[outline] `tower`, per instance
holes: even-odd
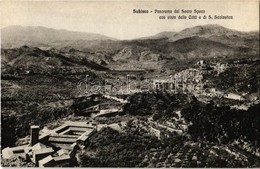
[[[31,146],[36,145],[34,144],[38,143],[39,139],[39,126],[37,126],[33,125],[32,127],[31,125],[31,129],[30,144]]]

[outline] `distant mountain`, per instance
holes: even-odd
[[[152,36],[140,38],[136,39],[139,40],[152,39],[156,39],[169,38],[173,37],[176,33],[177,32],[173,32],[169,31],[168,32],[166,31],[164,32],[162,32]]]
[[[36,47],[45,51],[49,51],[63,57],[58,60],[60,61],[65,58],[72,62],[72,61],[78,65],[84,63],[93,63],[113,69],[136,69],[155,69],[159,70],[162,68],[168,70],[180,65],[180,60],[187,62],[191,60],[222,58],[259,57],[259,32],[242,32],[230,29],[217,25],[203,25],[185,29],[179,32],[163,32],[153,36],[131,40],[115,40],[111,38],[100,35],[66,31],[64,30],[57,30],[40,27],[11,27],[2,29],[3,46],[27,45],[31,48]],[[8,60],[2,59],[2,64],[7,64],[14,63]],[[28,52],[25,58],[19,55],[20,62],[28,56]],[[63,62],[57,65],[66,64]],[[30,59],[34,60],[34,56]]]
[[[39,27],[34,27],[30,26],[26,27],[20,26],[10,26],[1,29],[2,39],[2,43],[3,47],[18,47],[23,45],[34,46],[51,46],[52,43],[61,43],[69,41],[69,42],[73,41],[84,40],[90,41],[97,40],[108,40],[108,39],[112,40],[114,39],[103,35],[91,33],[78,32],[65,30],[60,30],[37,26]]]
[[[122,67],[158,69],[163,68],[168,69],[172,69],[172,65],[176,66],[177,60],[184,59],[199,59],[228,58],[255,57],[259,56],[259,32],[242,32],[230,29],[217,25],[204,25],[185,29],[177,33],[171,32],[164,32],[150,37],[132,40],[130,41],[121,41],[121,50],[116,49],[117,53],[112,56],[116,63]]]
[[[241,34],[241,32],[235,31],[224,27],[216,24],[211,24],[207,25],[202,25],[189,28],[187,28],[181,31],[174,35],[171,39],[172,41],[176,41],[176,40],[185,38],[194,36],[198,36],[208,38],[212,36],[217,36],[225,34],[225,35],[236,34]]]
[[[115,62],[113,64],[114,67],[118,67],[117,64],[122,68],[124,67],[134,69],[134,68],[143,69],[159,69],[164,66],[166,69],[171,68],[163,65],[172,65],[171,62],[176,62],[176,60],[198,59],[198,60],[203,58],[208,59],[210,58],[237,57],[241,56],[243,54],[248,54],[252,52],[250,50],[246,50],[246,52],[242,52],[240,48],[230,46],[219,42],[213,41],[209,39],[197,36],[181,39],[172,42],[163,38],[164,39],[137,40],[139,41],[124,42],[126,47],[125,47],[120,50],[114,55],[112,57]]]
[[[108,40],[104,41],[84,43],[83,41],[80,43],[73,43],[69,44],[74,47],[73,48],[85,51],[100,51],[105,52],[116,60],[123,60],[124,58],[128,60],[132,58],[134,60],[139,57],[142,52],[147,54],[147,50],[154,55],[158,55],[162,56],[162,59],[166,58],[168,59],[173,58],[177,59],[184,58],[201,58],[208,57],[206,58],[217,57],[234,57],[238,57],[242,55],[255,55],[259,54],[259,32],[242,32],[234,30],[229,29],[218,25],[204,25],[185,29],[177,33],[173,32],[163,32],[158,34],[154,36],[138,39],[125,41],[114,41]],[[147,57],[150,58],[155,59],[152,57]]]
[[[197,36],[209,39],[213,41],[215,41],[229,45],[238,46],[247,46],[256,45],[251,43],[251,42],[256,43],[259,39],[259,32],[243,32],[230,29],[224,27],[219,25],[213,24],[208,24],[210,25],[194,26],[196,27],[187,28],[177,33],[168,40],[172,41],[172,42],[177,40],[191,37],[196,36]]]

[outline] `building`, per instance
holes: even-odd
[[[196,65],[201,66],[199,67],[204,67],[206,64],[207,63],[203,60],[201,60],[197,62]]]
[[[164,79],[160,80],[159,79],[155,79],[154,81],[153,79],[153,88],[154,90],[167,91],[174,91],[175,89],[175,84],[173,80]]]
[[[229,94],[225,94],[224,97],[228,99],[238,100],[241,101],[245,99],[241,96],[237,94],[233,93],[227,93]]]
[[[45,158],[39,161],[39,167],[51,167],[55,165],[55,162],[52,156],[50,155]]]
[[[31,161],[40,167],[51,167],[64,166],[66,167],[73,166],[73,162],[77,153],[80,148],[84,148],[87,143],[89,139],[97,130],[96,125],[88,124],[84,122],[74,122],[68,121],[61,126],[49,131],[39,136],[39,126],[31,126],[31,136],[30,143],[27,145],[19,146],[10,148],[10,146],[2,150],[2,157],[5,159],[9,159],[17,157],[20,157],[25,159]]]
[[[217,71],[218,76],[221,72],[222,73],[228,68],[228,64],[226,63],[222,63],[218,62],[212,66],[213,69],[216,73]]]

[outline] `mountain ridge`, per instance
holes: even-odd
[[[255,57],[259,55],[259,32],[255,31],[251,32],[242,32],[230,29],[217,25],[202,25],[184,29],[179,32],[163,32],[144,39],[124,40],[101,39],[89,40],[81,40],[53,41],[44,43],[40,43],[27,41],[22,41],[21,46],[26,45],[31,48],[36,47],[39,49],[46,49],[43,51],[52,51],[49,49],[55,49],[54,51],[60,55],[74,62],[78,65],[80,61],[92,62],[104,67],[104,66],[115,70],[118,66],[121,68],[156,69],[160,70],[161,67],[171,68],[164,65],[172,65],[172,63],[177,63],[177,60],[190,59],[201,59],[230,58]],[[58,61],[55,61],[61,65],[66,62]],[[7,61],[3,59],[4,64],[9,62]],[[30,37],[29,31],[26,36]],[[25,58],[30,58],[26,54]],[[22,61],[21,56],[19,61]],[[84,63],[79,65],[84,66]]]
[[[2,38],[2,42],[4,46],[10,47],[11,46],[18,47],[23,45],[27,45],[31,46],[30,44],[37,46],[41,45],[42,46],[47,46],[49,45],[47,44],[60,42],[60,43],[68,41],[87,40],[91,41],[96,40],[115,40],[115,38],[112,38],[104,35],[93,33],[79,32],[75,31],[71,31],[63,29],[57,29],[49,28],[41,26],[19,26],[15,25],[17,26],[9,26],[1,29]]]

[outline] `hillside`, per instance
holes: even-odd
[[[80,55],[73,55],[73,57],[69,54],[65,54],[59,51],[54,49],[46,50],[42,50],[36,47],[33,47],[23,46],[19,48],[7,49],[2,49],[1,52],[2,56],[1,57],[2,66],[2,70],[6,68],[6,67],[10,67],[15,68],[15,67],[31,69],[31,68],[36,67],[40,69],[45,69],[45,70],[53,68],[64,67],[64,66],[73,67],[85,67],[90,69],[99,70],[104,70],[108,69],[104,67],[100,65],[87,57],[80,57]]]

